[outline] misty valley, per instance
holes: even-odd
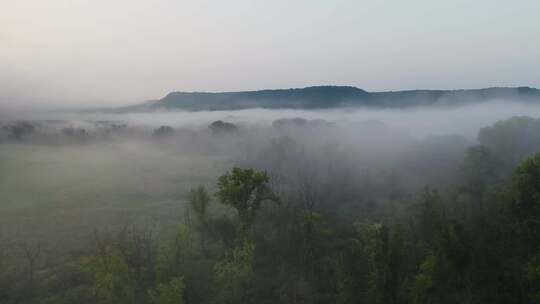
[[[483,0],[409,1],[218,0],[0,0],[0,304],[540,304],[540,33],[540,0],[501,1]]]
[[[332,109],[250,109],[210,111],[171,111],[129,112],[101,111],[21,113],[19,117],[0,121],[0,303],[534,303],[540,296],[540,107],[533,103],[490,101],[453,107],[426,106],[403,109],[338,108]]]

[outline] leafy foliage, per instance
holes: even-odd
[[[465,152],[459,172],[462,181],[441,189],[427,187],[413,195],[395,185],[400,180],[391,173],[380,176],[377,188],[369,178],[357,179],[367,185],[362,191],[352,191],[338,180],[324,181],[312,179],[309,170],[293,177],[303,177],[296,188],[289,183],[295,178],[285,178],[286,184],[273,184],[268,173],[252,168],[235,168],[218,178],[216,197],[220,204],[214,204],[204,185],[193,188],[186,195],[189,209],[173,235],[155,239],[152,229],[128,227],[113,233],[95,233],[93,251],[81,253],[64,266],[48,265],[41,258],[41,246],[21,245],[22,268],[18,269],[1,262],[5,256],[0,254],[0,302],[5,303],[139,303],[143,304],[202,303],[373,303],[377,304],[466,303],[540,303],[540,153],[529,156],[529,146],[522,143],[512,147],[511,136],[526,136],[521,132],[537,122],[521,117],[484,130],[480,145],[471,147]],[[273,148],[280,158],[290,152],[287,138]],[[518,159],[522,161],[510,175],[507,166]],[[274,186],[280,186],[280,204],[263,204],[278,201]],[[327,204],[315,204],[322,195]],[[337,198],[348,200],[342,205]],[[328,172],[334,169],[329,163]]]
[[[204,222],[206,218],[207,212],[207,208],[211,198],[205,187],[203,185],[199,185],[199,186],[193,189],[188,192],[187,199],[191,207],[195,212],[200,222]]]
[[[242,231],[249,229],[255,219],[256,213],[260,208],[263,201],[277,201],[277,198],[268,186],[269,178],[265,172],[260,172],[250,168],[244,169],[235,167],[230,171],[221,176],[218,181],[218,190],[216,195],[221,203],[234,207],[237,211],[241,225]]]
[[[248,302],[250,295],[250,286],[253,275],[253,257],[255,245],[249,242],[245,242],[245,243],[233,249],[232,253],[223,260],[216,263],[214,267],[215,277],[215,286],[217,290],[217,302],[229,304],[230,303],[244,303]]]
[[[174,278],[167,283],[163,283],[158,285],[156,289],[149,292],[149,303],[154,304],[184,304],[184,299],[183,297],[185,286],[182,278]]]

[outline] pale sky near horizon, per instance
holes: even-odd
[[[114,106],[159,98],[171,91],[225,91],[299,87],[324,84],[351,85],[371,91],[425,88],[430,89],[472,88],[496,86],[540,86],[540,1],[458,0],[437,1],[429,0],[271,0],[213,0],[184,1],[159,0],[0,0],[0,106],[15,107],[22,105],[43,106]]]

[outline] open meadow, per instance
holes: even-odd
[[[0,236],[3,246],[16,257],[22,245],[40,243],[44,250],[49,251],[51,260],[63,255],[83,250],[90,244],[94,230],[116,230],[122,227],[143,225],[165,234],[174,232],[174,228],[183,217],[182,213],[186,191],[197,184],[213,184],[223,162],[220,158],[211,156],[183,155],[175,150],[132,142],[121,143],[56,145],[17,143],[0,143]]]

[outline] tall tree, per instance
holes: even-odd
[[[230,171],[219,177],[218,184],[218,190],[216,195],[221,203],[232,206],[237,210],[241,226],[242,232],[246,232],[251,226],[256,216],[257,211],[260,209],[262,201],[272,201],[277,202],[277,198],[268,185],[269,181],[269,177],[266,172],[258,171],[250,168],[246,169],[235,167]]]

